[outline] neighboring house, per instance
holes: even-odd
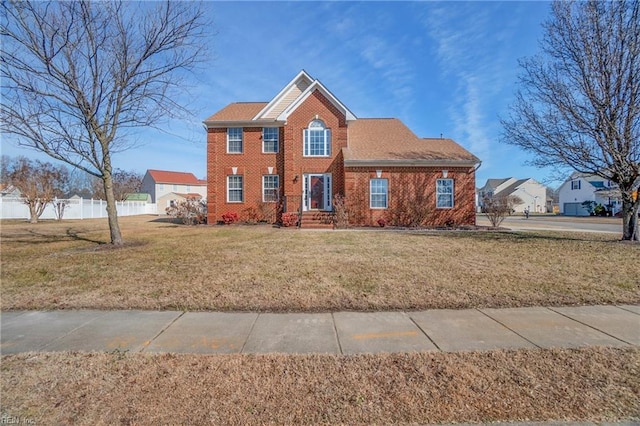
[[[451,139],[421,139],[396,118],[359,119],[319,81],[302,71],[269,102],[232,103],[204,121],[207,129],[208,223],[217,223],[226,212],[248,215],[270,203],[282,203],[282,212],[332,212],[336,195],[344,196],[348,207],[350,223],[361,225],[373,225],[389,211],[397,207],[399,200],[415,186],[428,189],[429,198],[424,207],[432,210],[428,224],[434,226],[449,224],[475,224],[475,170],[480,160]]]
[[[522,213],[528,208],[529,212],[543,213],[547,212],[547,192],[545,186],[530,178],[518,179],[511,177],[502,179],[488,179],[486,183],[482,188],[478,189],[478,205],[482,210],[484,198],[495,196],[516,196],[523,200],[521,204],[514,206],[514,211]]]
[[[21,198],[22,195],[20,190],[14,186],[10,184],[0,184],[0,197],[10,199],[8,198],[14,199]]]
[[[558,190],[560,213],[569,216],[588,216],[590,213],[590,209],[586,202],[592,202],[591,209],[597,205],[601,205],[614,214],[618,213],[622,209],[622,204],[620,194],[615,184],[598,176],[578,172],[574,172],[560,187]]]
[[[141,192],[150,194],[151,202],[157,204],[157,209],[159,213],[163,213],[172,203],[182,199],[186,199],[188,195],[203,197],[207,197],[207,181],[198,179],[191,173],[170,171],[154,170],[147,170],[143,178],[140,190]]]

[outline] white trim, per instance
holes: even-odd
[[[244,203],[244,179],[243,175],[228,175],[226,181],[226,202],[229,203],[233,204]],[[231,177],[239,177],[241,180],[241,186],[239,189],[241,191],[241,200],[236,200],[230,201],[230,196],[229,198],[230,190],[229,185]],[[238,189],[234,188],[237,192]]]
[[[441,167],[446,166],[451,168],[460,167],[473,167],[479,162],[469,161],[436,160],[386,160],[382,159],[378,160],[374,159],[368,160],[362,160],[344,159],[344,167]]]
[[[263,128],[262,126],[262,153],[265,154],[275,154],[279,153],[280,137],[280,132],[279,127],[268,126],[264,126]],[[276,147],[275,151],[265,151],[265,130],[268,129],[277,129],[275,143],[276,141]],[[269,141],[272,142],[271,138]]]
[[[385,178],[381,178],[370,178],[369,183],[369,208],[373,210],[381,210],[388,209],[389,201],[389,179]],[[381,207],[381,206],[372,206],[373,196],[372,185],[374,181],[386,181],[385,194],[384,192],[385,198],[385,205]],[[380,195],[382,193],[376,193],[376,195]]]
[[[332,207],[332,173],[308,173],[303,175],[303,211],[319,210],[320,211],[331,211]],[[324,185],[323,190],[323,204],[322,208],[318,209],[310,209],[309,204],[310,197],[308,193],[308,187],[310,178],[314,176],[322,176]]]
[[[277,120],[286,121],[289,116],[316,90],[318,90],[339,110],[344,114],[347,121],[352,121],[357,119],[355,115],[343,104],[327,89],[316,79],[304,92],[281,113],[277,118]]]
[[[450,178],[443,178],[439,179],[436,179],[436,189],[435,187],[436,201],[435,199],[437,209],[453,209],[455,206],[455,184],[454,179]],[[438,191],[438,182],[441,181],[451,181],[451,205],[449,206],[438,206],[438,199],[440,194]],[[442,192],[444,193],[441,194],[446,195],[450,195],[447,193]]]
[[[266,175],[262,175],[262,202],[276,202],[279,197],[280,186],[280,182],[279,175],[275,175],[270,173],[271,174]],[[265,178],[267,177],[275,177],[276,179],[277,186],[274,188],[268,188],[271,189],[276,189],[276,200],[266,200],[265,197]]]
[[[243,154],[244,152],[244,131],[242,127],[229,127],[228,129],[227,127],[226,137],[227,141],[226,146],[226,153],[229,154]],[[230,139],[230,131],[231,129],[240,130],[240,141],[239,139],[241,149],[239,150],[241,151],[230,151],[229,146],[231,140]],[[233,142],[238,142],[238,140],[234,139]]]
[[[288,94],[297,84],[300,80],[305,79],[310,84],[312,84],[314,80],[305,70],[301,70],[296,77],[292,80],[253,118],[253,120],[258,120],[262,117],[266,115],[278,105],[282,99],[284,99]]]

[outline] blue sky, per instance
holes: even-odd
[[[519,58],[536,54],[543,24],[549,13],[549,2],[328,2],[208,2],[204,5],[214,24],[215,35],[210,40],[210,59],[203,70],[193,77],[190,94],[185,100],[195,112],[193,119],[173,122],[163,131],[141,131],[137,134],[142,146],[116,155],[113,166],[127,170],[160,169],[192,172],[199,177],[206,176],[206,135],[201,121],[230,103],[237,101],[270,101],[302,68],[319,80],[358,117],[398,117],[420,137],[444,136],[455,140],[481,159],[482,165],[477,173],[477,186],[482,186],[487,178],[528,177],[556,186],[559,182],[549,182],[553,172],[525,166],[527,155],[518,149],[500,142],[501,125],[498,118],[505,115],[516,90]],[[21,150],[2,141],[2,154],[36,156],[32,151]]]

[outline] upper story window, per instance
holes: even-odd
[[[330,129],[327,129],[323,121],[319,120],[313,120],[309,125],[307,129],[304,129],[304,156],[319,157],[326,157],[331,156],[331,133]]]
[[[227,153],[243,153],[243,128],[227,128]]]
[[[278,153],[279,143],[279,128],[271,127],[263,128],[262,138],[263,142],[262,151],[264,153]]]
[[[580,180],[573,180],[575,181],[571,181],[571,189],[574,190],[579,190],[580,188]]]
[[[453,179],[437,179],[436,184],[436,208],[454,208],[454,183]]]

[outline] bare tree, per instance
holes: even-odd
[[[170,2],[159,3],[110,1],[100,2],[77,1],[39,2],[9,0],[0,3],[3,16],[1,30],[3,46],[2,65],[2,111],[0,117],[3,132],[13,135],[18,144],[34,148],[103,180],[112,245],[121,245],[123,241],[118,222],[114,192],[112,154],[135,145],[126,130],[146,126],[156,126],[186,111],[177,101],[184,90],[183,77],[201,61],[206,59],[206,31],[208,27],[200,5],[192,2]]]
[[[498,228],[504,220],[506,216],[511,214],[514,210],[515,207],[523,203],[522,199],[520,197],[512,195],[494,195],[489,197],[485,197],[483,200],[483,210],[487,215],[488,219],[494,228]]]
[[[142,184],[143,175],[134,171],[127,171],[119,169],[114,169],[112,176],[114,197],[116,201],[125,201],[128,195],[130,194],[139,192]],[[106,196],[104,191],[104,187],[100,179],[96,179],[95,182],[93,194],[95,198],[105,199]]]
[[[544,26],[545,36],[541,43],[541,54],[521,61],[520,89],[508,119],[502,120],[504,128],[503,140],[534,154],[533,164],[540,167],[553,166],[568,167],[580,172],[597,175],[618,185],[623,203],[623,240],[638,240],[638,212],[640,197],[634,197],[640,182],[640,1],[590,1],[586,2],[558,1],[553,3],[551,18]]]
[[[52,203],[57,197],[62,196],[63,189],[68,179],[68,170],[63,166],[57,166],[48,162],[34,161],[30,160],[25,157],[20,157],[8,161],[4,164],[3,171],[7,181],[20,190],[24,202],[29,208],[31,223],[36,223],[48,204]]]

